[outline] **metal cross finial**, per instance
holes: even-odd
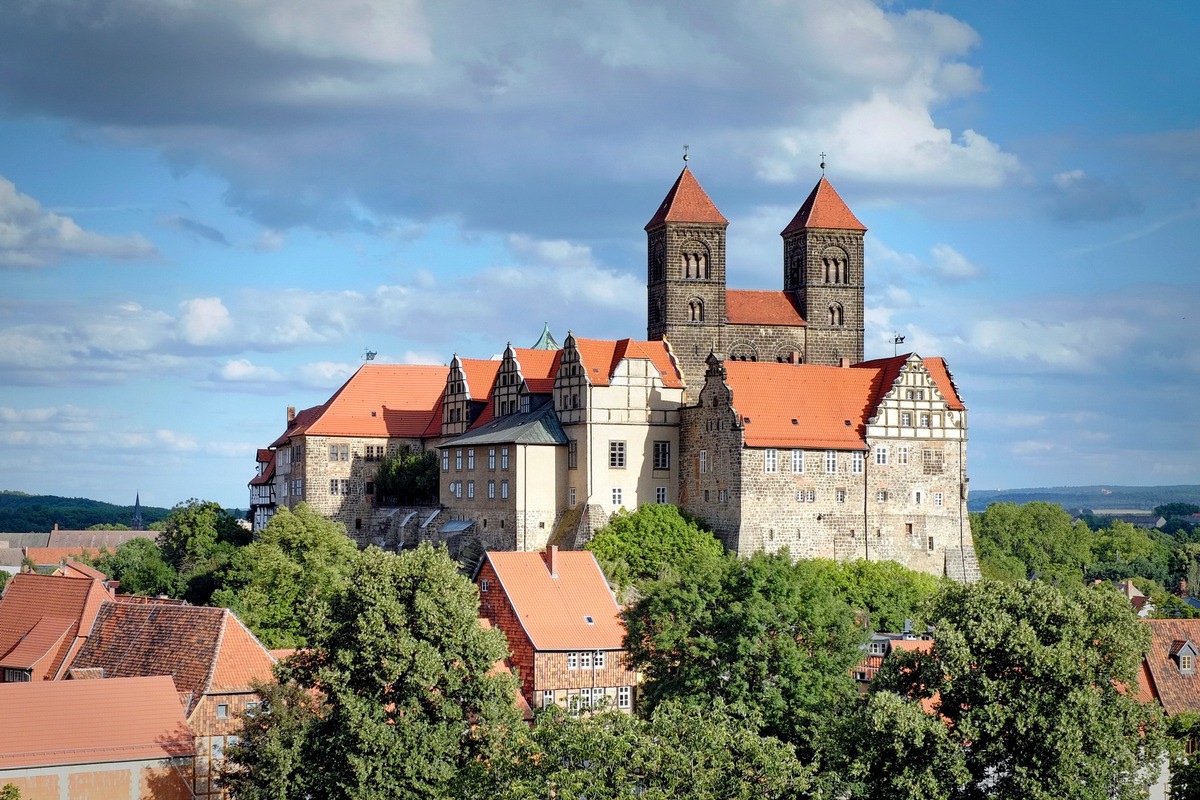
[[[689,152],[689,145],[685,144],[683,147],[683,161],[686,163],[689,159],[688,150]]]
[[[826,160],[826,153],[824,152],[819,153],[821,159],[820,166],[823,176],[825,171],[826,165],[825,158]]]

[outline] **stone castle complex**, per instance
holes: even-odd
[[[726,220],[686,166],[647,225],[647,340],[592,340],[568,334],[560,347],[546,332],[533,348],[507,347],[497,360],[452,358],[448,366],[365,365],[323,405],[288,414],[285,433],[258,454],[258,470],[249,487],[256,529],[280,507],[305,502],[339,521],[361,542],[403,547],[422,541],[444,542],[463,560],[478,559],[485,550],[540,550],[550,544],[577,549],[618,510],[648,503],[674,503],[712,528],[727,548],[740,554],[787,549],[795,557],[894,560],[916,570],[968,581],[979,577],[967,511],[966,410],[944,360],[910,354],[863,362],[864,227],[823,176],[783,232],[783,290],[751,291],[726,288]],[[377,506],[373,478],[384,458],[401,451],[436,451],[440,483],[438,504],[398,508]]]

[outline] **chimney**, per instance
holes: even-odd
[[[557,561],[557,557],[558,547],[553,545],[548,545],[545,550],[541,555],[543,560],[546,564],[552,578],[558,578]]]
[[[53,525],[53,531],[57,531],[59,530],[59,526],[57,522],[56,521]]]
[[[844,368],[848,368],[850,365],[850,359],[844,357],[839,359],[839,367]]]
[[[293,406],[287,406],[287,424],[289,425],[295,420],[296,412],[296,408]]]

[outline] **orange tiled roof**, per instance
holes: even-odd
[[[418,437],[424,434],[439,398],[445,389],[448,366],[365,364],[333,395],[305,431],[306,435],[343,436]]]
[[[674,184],[645,228],[647,230],[668,222],[691,222],[729,224],[727,220],[720,212],[691,173],[689,168],[685,166]]]
[[[72,665],[77,668],[103,668],[105,678],[170,674],[180,695],[190,698],[187,709],[189,715],[203,694],[221,691],[248,691],[252,679],[271,680],[274,659],[230,611],[220,608],[156,604],[134,604],[109,602],[104,604],[98,615],[90,637]]]
[[[757,325],[771,325],[801,327],[807,325],[790,293],[785,291],[731,290],[726,291],[726,318],[730,324]]]
[[[55,572],[54,574],[93,579],[103,582],[108,580],[108,576],[99,570],[87,564],[71,559],[67,559]]]
[[[1200,673],[1185,675],[1180,672],[1179,664],[1171,655],[1172,644],[1177,641],[1190,640],[1195,647],[1200,647],[1200,619],[1143,619],[1144,623],[1150,626],[1152,638],[1151,647],[1143,663],[1143,668],[1139,676],[1139,697],[1150,697],[1159,701],[1168,716],[1187,711],[1200,711]]]
[[[324,404],[299,411],[286,429],[269,447],[274,448],[284,445],[293,437],[303,435],[311,424],[316,420],[324,409]]]
[[[260,457],[256,461],[267,464],[260,474],[255,476],[249,483],[250,486],[264,485],[268,485],[273,482],[275,475],[275,451],[270,450],[264,451],[270,455],[266,460]],[[259,450],[260,455],[264,450]]]
[[[822,176],[791,222],[780,234],[784,236],[802,229],[817,228],[867,231],[866,227],[858,220],[825,177]]]
[[[665,342],[659,341],[640,341],[631,339],[611,340],[601,340],[573,338],[588,379],[593,386],[608,386],[619,363],[626,358],[637,358],[650,360],[658,370],[664,385],[669,388],[684,388],[682,378]]]
[[[106,763],[188,756],[195,754],[194,740],[169,677],[147,677],[126,679],[21,683],[0,683],[0,769],[91,763]]]
[[[942,357],[931,357],[924,359],[924,363],[947,402],[950,409],[961,410],[965,408],[958,393],[957,387]]]
[[[72,656],[88,635],[101,604],[112,596],[111,591],[100,581],[84,577],[42,575],[34,573],[20,573],[11,579],[0,602],[0,664],[6,663],[10,656],[19,661],[31,661],[33,644],[45,645],[45,653],[27,666],[12,664],[16,668],[36,667],[33,678],[56,679],[70,666]],[[52,636],[52,629],[57,629],[56,619],[69,621],[66,630]],[[43,626],[38,625],[44,618],[52,620]]]
[[[100,553],[100,548],[78,547],[57,547],[35,548],[25,548],[25,556],[39,566],[60,565],[64,560],[82,557],[94,557]]]
[[[503,591],[535,649],[543,651],[561,651],[591,649],[618,649],[622,647],[625,630],[618,605],[592,553],[585,551],[557,551],[554,556],[558,577],[552,576],[546,562],[547,554],[536,552],[508,552],[488,551],[486,557],[494,569]]]
[[[490,393],[502,363],[499,359],[460,359],[460,363],[469,396],[474,400],[486,400]]]
[[[853,450],[865,450],[865,428],[875,406],[881,369],[854,369],[814,365],[730,361],[725,363],[728,384],[732,392],[732,404],[743,424],[745,444],[750,447],[784,447]]]
[[[554,381],[561,358],[561,350],[551,350],[516,348],[512,348],[515,358],[519,364],[521,374],[531,394],[548,394],[552,392]]]

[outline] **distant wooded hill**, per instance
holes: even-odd
[[[1060,505],[1069,512],[1076,513],[1082,509],[1097,512],[1108,510],[1149,510],[1157,506],[1172,503],[1200,503],[1200,485],[1150,486],[1131,486],[1095,485],[1091,486],[1080,486],[997,490],[971,489],[968,505],[970,511],[984,511],[989,504],[997,502],[1009,502],[1020,504],[1036,501],[1044,501]]]
[[[129,528],[133,518],[133,505],[123,506],[82,498],[74,498],[46,495],[34,495],[16,491],[0,491],[0,532],[43,532],[51,530],[56,523],[61,529],[74,530],[83,530],[95,525],[118,525]],[[141,509],[143,521],[146,528],[170,514],[170,509],[143,505]],[[245,516],[241,510],[230,509],[230,513],[237,517]]]

